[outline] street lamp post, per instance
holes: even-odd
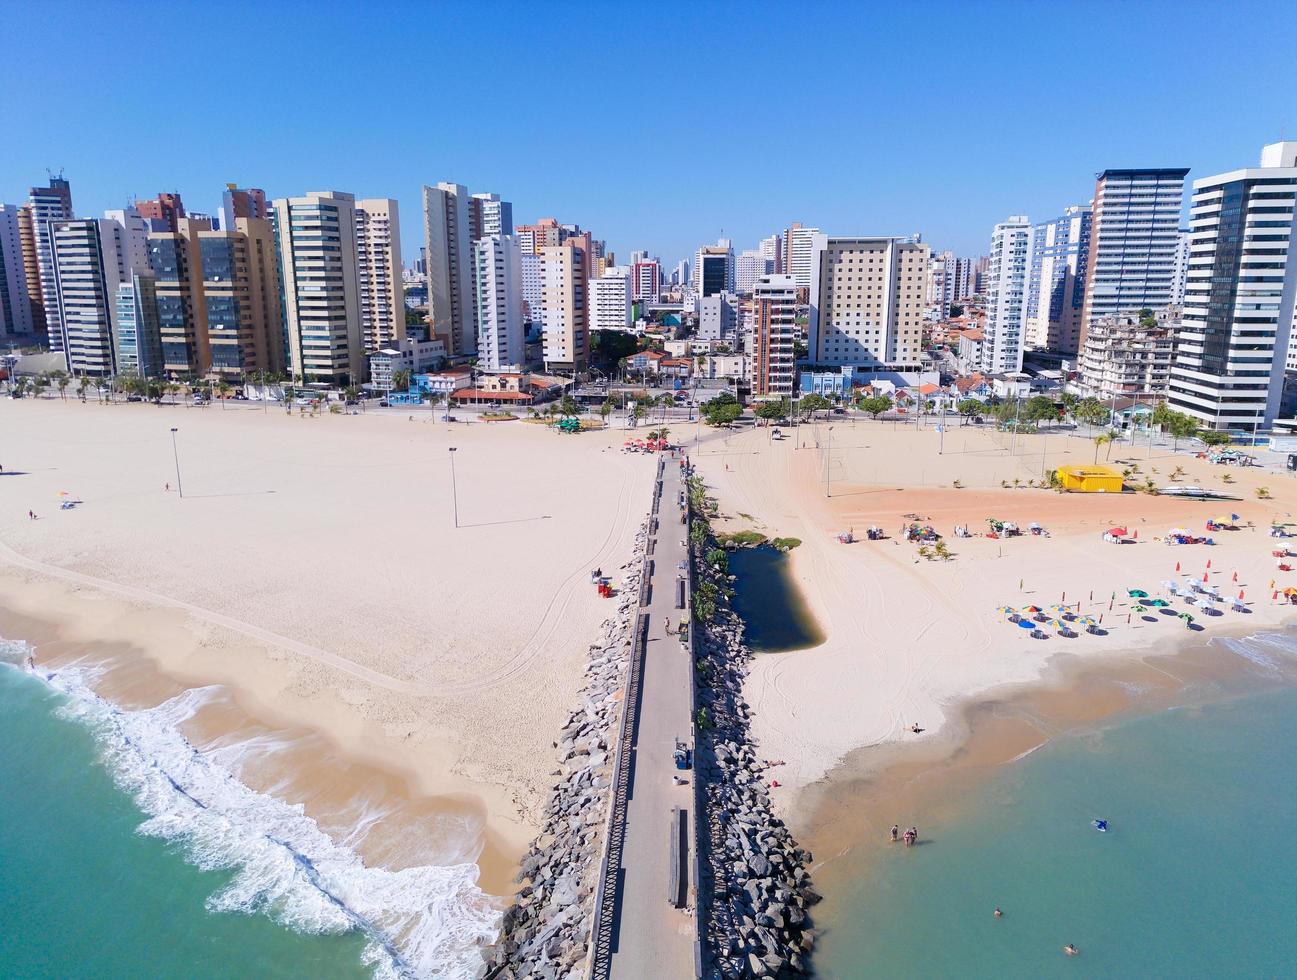
[[[454,526],[458,529],[457,489],[454,460],[455,458],[456,447],[448,447],[450,461],[452,480],[452,493],[454,516]]]
[[[178,450],[176,442],[176,434],[178,430],[175,426],[170,429],[172,437],[173,445],[173,457],[175,462],[177,485],[179,496],[183,499],[183,488],[181,480],[181,475],[180,466],[178,458]]]
[[[825,477],[825,490],[826,498],[831,497],[831,434],[833,430],[833,425],[828,425],[826,433]]]

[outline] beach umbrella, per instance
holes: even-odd
[[[1017,624],[1020,628],[1029,629],[1034,629],[1034,624],[1029,620],[1019,620]]]
[[[1144,606],[1140,605],[1132,606],[1131,612],[1137,614],[1142,614],[1148,611]]]
[[[1191,614],[1187,613],[1178,613],[1178,618],[1185,621],[1187,625],[1193,622],[1195,618]]]
[[[1045,625],[1052,629],[1059,630],[1063,630],[1067,628],[1065,623],[1058,619],[1049,619]]]
[[[1002,615],[1007,615],[1014,614],[1018,611],[1014,607],[1006,606],[997,607],[997,612]]]
[[[1026,613],[1034,614],[1039,613],[1042,611],[1040,608],[1033,605],[1028,605],[1030,606],[1023,607],[1022,611]]]
[[[1078,617],[1077,622],[1082,625],[1087,627],[1096,626],[1096,620],[1092,617],[1088,616]]]
[[[1128,591],[1128,596],[1135,598],[1147,598],[1149,594],[1145,591],[1140,589],[1132,589]]]
[[[1161,608],[1171,605],[1168,601],[1161,599],[1153,599],[1147,603],[1150,607]]]

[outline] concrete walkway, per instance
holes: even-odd
[[[686,980],[694,976],[694,886],[690,876],[694,830],[692,769],[679,773],[672,758],[676,738],[689,739],[691,719],[689,654],[675,632],[684,612],[676,607],[678,566],[687,559],[687,525],[680,523],[679,497],[685,489],[677,457],[666,457],[658,516],[659,526],[651,559],[648,638],[645,648],[639,715],[635,730],[628,806],[613,934],[612,977],[633,980],[652,977]],[[677,806],[685,811],[685,835],[679,855],[681,871],[680,890],[688,905],[678,909],[669,902],[672,812]],[[675,774],[685,778],[685,785],[673,784]],[[673,630],[669,636],[664,627],[669,618]]]

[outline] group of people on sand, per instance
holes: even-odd
[[[893,825],[890,831],[890,842],[896,842],[899,840],[904,842],[905,846],[914,846],[917,842],[917,828],[912,826],[902,833],[898,825]]]

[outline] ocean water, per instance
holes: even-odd
[[[353,850],[326,835],[300,808],[252,791],[237,780],[237,745],[199,752],[177,728],[212,694],[209,689],[190,690],[152,709],[124,712],[93,694],[91,668],[72,667],[35,676],[20,669],[26,646],[0,640],[0,874],[0,977],[55,977],[319,978],[472,977],[481,972],[480,946],[495,937],[499,912],[476,886],[476,865],[424,866],[393,871],[365,866]]]
[[[1231,641],[1222,649],[1246,657],[1261,680],[1271,672],[1276,683],[1246,696],[1122,720],[1097,730],[1056,738],[1025,758],[1001,768],[946,825],[927,825],[920,815],[896,814],[903,826],[915,822],[927,843],[911,849],[889,847],[820,908],[821,941],[816,961],[818,975],[835,978],[1020,977],[1297,977],[1297,690],[1290,682],[1293,641],[1273,636]],[[1099,833],[1090,824],[1095,817],[1109,820],[1109,833]],[[1060,952],[1070,942],[1081,951],[1075,959]]]

